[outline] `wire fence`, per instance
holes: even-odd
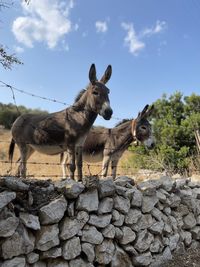
[[[13,86],[0,80],[0,87],[6,88],[10,90],[12,95],[12,99],[17,112],[20,116],[20,110],[18,109],[16,97],[14,92],[18,92],[22,94],[28,95],[28,96],[63,105],[67,107],[74,106],[59,100],[46,97],[34,94],[29,92],[25,90],[20,89]],[[93,163],[83,162],[83,175],[98,175],[101,173],[102,163]],[[121,170],[116,175],[125,175],[140,176],[141,174],[131,166],[127,163],[122,164],[118,164],[117,166],[112,166],[113,168],[117,167],[117,170]],[[47,166],[53,169],[58,166],[60,167],[59,156],[57,156],[57,161],[55,162],[50,161],[46,162],[36,161],[27,161],[28,165],[36,166],[36,168],[39,166]],[[4,159],[5,157],[5,151],[2,156],[1,155],[1,149],[0,151],[0,155],[3,159],[0,160],[0,162],[3,171],[0,172],[0,177],[9,176],[11,172],[9,165],[11,164],[10,161]],[[100,135],[104,135],[110,138],[111,132],[113,137],[119,137],[119,133],[115,133],[113,129],[102,128],[102,130],[94,132],[94,136]],[[125,133],[120,132],[120,137],[124,137],[130,145],[133,140],[131,130],[129,129],[128,133],[125,129]],[[57,170],[57,173],[48,172],[48,175],[43,173],[39,175],[41,177],[61,177]],[[186,143],[195,145],[195,137],[189,140],[182,138],[181,141]],[[106,148],[105,146],[104,150],[108,150],[112,153],[116,152],[119,147],[112,147]],[[145,173],[146,176],[151,176],[157,173],[157,171],[146,170]],[[10,140],[0,140],[0,143],[4,143],[8,145],[10,144]],[[112,116],[112,119],[119,121],[123,121],[123,119],[118,117]],[[38,177],[39,174],[28,174],[27,177]],[[126,121],[128,126],[130,129],[132,119]],[[23,141],[23,145],[27,145],[32,143]],[[49,145],[55,146],[54,139]],[[200,173],[200,170],[197,168],[195,168],[195,172]],[[63,146],[63,142],[62,144],[56,143],[57,146]],[[169,127],[177,127],[175,126],[169,125]],[[94,170],[94,168],[98,168],[98,170]],[[35,129],[34,125],[31,126]],[[171,140],[169,137],[169,143]],[[135,152],[137,156],[137,153],[139,152]],[[130,122],[130,125],[127,123]],[[126,145],[128,147],[126,142],[125,146]]]

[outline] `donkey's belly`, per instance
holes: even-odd
[[[103,159],[103,154],[101,151],[100,153],[88,154],[83,152],[83,161],[89,162],[90,163],[101,162]]]
[[[55,155],[60,153],[64,151],[63,147],[59,146],[47,145],[39,146],[41,145],[30,145],[33,149],[43,154],[51,155]]]

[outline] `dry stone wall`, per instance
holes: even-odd
[[[140,266],[161,267],[165,262],[170,260],[175,252],[183,252],[189,248],[196,248],[200,246],[200,185],[192,183],[189,179],[183,179],[173,180],[168,177],[162,177],[158,180],[149,181],[134,185],[134,181],[127,177],[119,177],[114,181],[110,178],[99,180],[95,177],[86,179],[84,184],[68,179],[53,183],[25,182],[12,178],[6,178],[0,181],[0,267],[89,267],[98,266],[125,267]]]

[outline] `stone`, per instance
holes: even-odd
[[[67,261],[59,258],[60,259],[50,259],[48,262],[48,263],[47,267],[69,267],[69,265]]]
[[[26,261],[24,257],[16,257],[10,260],[7,260],[2,263],[1,267],[26,267]]]
[[[126,189],[125,187],[116,185],[116,194],[122,196],[126,198],[127,187]]]
[[[35,230],[40,230],[41,228],[38,216],[37,216],[30,214],[22,212],[21,212],[19,216],[20,218],[20,219],[24,225],[28,228]]]
[[[78,237],[73,237],[73,238],[68,240],[64,242],[63,246],[63,250],[62,255],[63,253],[63,258],[66,260],[70,260],[75,258],[80,255],[81,251],[81,249],[80,238]]]
[[[172,208],[179,207],[179,206],[181,202],[181,198],[177,195],[173,193],[172,192],[168,198],[167,197],[166,203]]]
[[[115,237],[115,231],[116,233],[114,225],[110,224],[102,230],[102,233],[104,237],[112,239]]]
[[[26,228],[22,225],[19,225],[14,234],[10,237],[9,237],[2,242],[2,257],[5,259],[10,259],[13,257],[18,256],[24,254],[28,254],[33,251],[35,243],[35,239],[32,233],[28,232]]]
[[[113,225],[116,226],[122,226],[124,223],[125,217],[126,216],[120,213],[119,214],[119,219],[118,219],[114,221],[113,219]]]
[[[153,253],[158,253],[160,251],[161,243],[158,239],[156,239],[151,243],[150,248],[150,252]]]
[[[118,195],[114,197],[114,208],[119,211],[123,213],[123,214],[127,214],[129,212],[130,206],[130,200],[121,196],[118,196]]]
[[[91,214],[89,219],[88,224],[95,226],[98,228],[104,228],[109,225],[111,220],[112,216],[111,214],[105,215],[95,215]]]
[[[107,197],[103,199],[102,199],[99,204],[98,213],[98,214],[102,214],[109,213],[111,212],[113,208],[113,204],[114,202],[112,198],[108,197]]]
[[[157,219],[155,220],[161,221],[163,216],[163,214],[159,209],[154,207],[151,211],[152,212],[150,212],[153,217]]]
[[[64,196],[61,196],[61,197],[52,201],[47,205],[46,205],[41,208],[40,207],[39,213],[40,221],[42,225],[53,224],[58,223],[62,218],[67,208],[67,202]]]
[[[134,179],[126,176],[119,176],[115,179],[114,183],[119,186],[126,187],[128,186],[126,185],[130,185],[134,186],[135,184],[135,183]]]
[[[26,258],[28,263],[31,264],[35,263],[35,262],[39,261],[39,254],[34,252],[32,252],[28,254]]]
[[[157,203],[158,201],[158,199],[156,195],[152,196],[144,196],[142,202],[142,211],[143,213],[147,213],[151,212],[151,211]]]
[[[94,245],[93,245],[89,243],[82,243],[82,250],[87,257],[88,261],[92,263],[95,259]]]
[[[116,244],[116,248],[111,262],[111,267],[133,267],[133,265],[128,254],[122,249],[118,246]]]
[[[96,261],[100,264],[109,264],[111,261],[113,257],[115,249],[115,247],[112,240],[108,239],[110,240],[105,239],[102,243],[96,246],[95,251],[96,257]]]
[[[59,191],[64,193],[66,197],[66,198],[71,199],[75,199],[84,191],[85,187],[82,183],[76,182],[75,180],[67,178],[68,179],[64,179],[61,181],[59,181],[55,183],[55,188]]]
[[[30,267],[47,267],[47,266],[46,262],[42,261],[39,261],[35,263]]]
[[[58,245],[59,245],[60,241],[58,236],[59,232],[59,229],[57,224],[53,224],[55,225],[42,226],[40,232],[39,230],[36,234],[36,248],[41,251],[46,251]]]
[[[141,211],[139,209],[135,209],[131,208],[128,213],[128,214],[125,215],[125,223],[129,225],[136,224],[141,217],[142,215]]]
[[[78,234],[78,232],[82,229],[89,219],[89,217],[88,213],[84,211],[79,211],[76,218],[65,217],[64,220],[61,225],[60,232],[60,238],[63,240],[69,239]]]
[[[93,189],[88,191],[85,193],[81,193],[83,194],[79,195],[77,202],[77,210],[82,210],[90,212],[92,211],[96,211],[98,210],[99,202],[97,189]]]
[[[91,263],[89,263],[85,261],[81,258],[76,258],[78,259],[71,260],[69,263],[69,267],[93,267],[95,266]]]
[[[133,232],[131,228],[126,226],[123,226],[121,229],[123,233],[123,236],[119,241],[120,244],[124,245],[128,244],[132,242],[136,239],[136,235],[135,232]]]
[[[149,266],[151,264],[152,260],[152,256],[150,252],[146,252],[146,253],[139,254],[138,256],[133,257],[133,264],[135,264],[135,266]]]
[[[41,253],[40,252],[40,257],[41,259],[52,258],[57,258],[62,256],[62,251],[61,247],[54,247],[56,248],[52,248],[47,251],[45,251]]]
[[[158,222],[156,222],[152,224],[149,228],[149,231],[154,234],[160,234],[161,235],[163,231],[164,226],[164,222],[162,221]]]
[[[142,200],[143,196],[141,192],[142,191],[139,191],[136,187],[132,197],[131,203],[131,207],[139,207],[139,209],[142,205]]]
[[[169,237],[169,245],[170,251],[171,251],[175,250],[179,241],[180,237],[181,236],[177,233]]]
[[[86,225],[83,229],[82,233],[82,237],[81,238],[82,242],[87,242],[93,244],[97,244],[97,245],[102,243],[103,239],[103,237],[102,233],[97,230],[96,227],[92,226],[88,226]]]
[[[149,249],[151,244],[154,240],[154,239],[153,235],[146,230],[144,230],[138,233],[136,242],[134,246],[134,247],[138,252],[142,253],[148,250]]]
[[[99,194],[100,198],[109,197],[109,196],[113,196],[115,192],[115,185],[112,178],[104,178],[99,181]]]
[[[0,193],[0,211],[6,206],[13,200],[16,198],[16,194],[17,193],[13,192],[4,191]]]
[[[143,230],[148,228],[152,226],[151,225],[155,222],[154,221],[151,214],[142,214],[141,218],[140,218],[136,224],[131,225],[132,230],[133,230],[137,232],[140,230]]]
[[[194,214],[190,212],[189,214],[184,217],[183,218],[183,224],[184,222],[183,228],[186,229],[192,229],[196,224],[196,220]]]
[[[128,244],[126,245],[124,245],[122,246],[125,251],[130,255],[134,255],[134,256],[138,255],[138,253],[134,247],[132,245]]]
[[[200,240],[200,226],[196,226],[190,230],[191,234],[192,234],[192,238],[196,240]]]
[[[192,233],[188,231],[182,231],[181,234],[182,239],[187,247],[188,246],[191,244],[192,240]]]
[[[69,217],[74,217],[75,215],[75,202],[70,202],[68,205],[67,209],[67,213]]]
[[[16,217],[14,213],[8,214],[10,213],[5,213],[5,217],[0,218],[0,237],[8,237],[13,235],[19,224],[19,218]]]
[[[161,184],[161,188],[162,188],[168,192],[172,191],[173,187],[174,187],[175,181],[171,179],[171,178],[167,176],[164,176],[159,179],[163,182]]]
[[[156,195],[158,199],[161,203],[166,203],[166,198],[167,200],[166,194],[163,193],[162,190],[157,190],[156,193]]]
[[[123,233],[121,229],[117,227],[115,227],[115,237],[118,241],[119,240],[123,237]]]

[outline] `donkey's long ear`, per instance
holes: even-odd
[[[148,110],[146,113],[146,117],[149,117],[152,113],[154,109],[154,105],[152,105]]]
[[[149,105],[147,105],[143,108],[142,112],[138,113],[141,114],[137,116],[141,118],[141,119],[145,117],[146,115],[146,113],[149,107]]]
[[[112,69],[111,65],[108,65],[108,66],[103,76],[100,81],[101,82],[105,84],[107,83],[110,78],[112,73]]]
[[[89,79],[92,84],[94,84],[97,80],[96,75],[96,71],[95,64],[92,64],[89,71]]]

